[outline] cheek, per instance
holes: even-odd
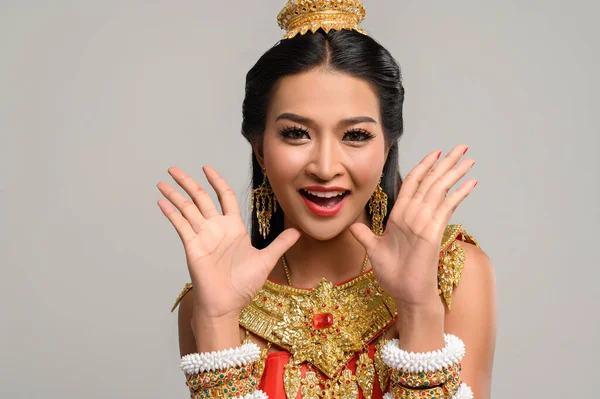
[[[278,189],[293,181],[299,175],[306,163],[306,155],[302,151],[298,151],[296,147],[287,145],[278,138],[266,135],[263,146],[265,156],[264,158],[265,166],[269,180],[275,191],[282,192]]]
[[[360,185],[360,189],[367,188],[374,188],[382,174],[385,161],[384,156],[384,150],[378,146],[373,146],[365,151],[358,157],[354,158],[352,166],[349,168],[357,185]]]

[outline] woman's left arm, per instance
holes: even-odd
[[[462,361],[461,379],[471,388],[476,399],[489,399],[491,394],[491,385],[496,333],[496,307],[495,272],[491,261],[484,251],[472,244],[458,240],[457,244],[464,248],[466,260],[459,285],[452,291],[452,310],[446,310],[444,321],[444,332],[459,336],[463,341],[466,348],[466,353]]]

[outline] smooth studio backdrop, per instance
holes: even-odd
[[[250,148],[239,132],[245,75],[261,54],[282,37],[275,19],[285,0],[231,1],[0,1],[0,192],[1,210],[0,339],[0,398],[188,398],[179,364],[176,318],[168,311],[185,283],[189,281],[183,249],[176,233],[155,202],[162,197],[155,186],[161,180],[170,181],[167,167],[178,166],[205,184],[200,166],[209,164],[222,173],[247,210]],[[519,0],[462,1],[364,0],[368,14],[363,26],[400,61],[406,89],[405,134],[400,144],[400,163],[403,176],[428,152],[466,143],[476,164],[469,175],[481,181],[452,218],[475,236],[496,265],[498,297],[498,335],[493,384],[494,398],[573,398],[596,389],[599,349],[598,173],[599,5],[595,1]]]

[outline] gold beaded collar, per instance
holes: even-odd
[[[370,271],[344,284],[335,285],[324,279],[314,289],[308,290],[282,285],[268,280],[253,301],[241,311],[240,325],[257,335],[289,352],[291,356],[290,364],[298,365],[307,362],[331,379],[356,353],[360,351],[384,329],[392,323],[397,315],[395,303],[380,287],[375,280],[374,273]]]

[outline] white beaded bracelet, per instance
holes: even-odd
[[[436,372],[448,367],[461,361],[465,354],[465,345],[461,339],[451,334],[445,334],[444,339],[445,343],[445,347],[441,350],[423,353],[410,353],[403,350],[398,347],[399,340],[395,339],[391,340],[384,345],[382,349],[382,359],[387,366],[396,369],[413,373],[419,372]]]
[[[452,399],[474,399],[474,397],[471,389],[466,383],[462,383],[459,388],[457,392],[450,398]],[[396,399],[391,392],[388,392],[384,394],[383,399]]]
[[[180,367],[186,375],[197,373],[218,370],[238,366],[244,366],[256,361],[260,358],[260,348],[254,343],[248,343],[236,348],[212,352],[195,353],[183,356],[181,360]],[[253,396],[247,399],[254,399]]]

